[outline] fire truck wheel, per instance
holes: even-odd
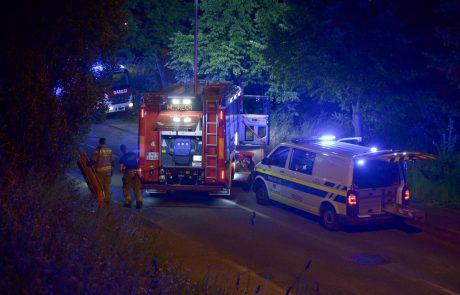
[[[256,194],[257,203],[263,205],[268,205],[270,204],[270,200],[268,196],[268,193],[266,187],[264,183],[260,181],[259,180],[256,184],[255,192]]]
[[[321,224],[328,230],[333,231],[335,231],[339,229],[338,217],[337,216],[335,209],[329,204],[323,204],[320,209]]]

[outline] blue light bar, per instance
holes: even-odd
[[[333,135],[324,135],[318,138],[320,139],[318,140],[323,141],[333,141],[337,138]]]

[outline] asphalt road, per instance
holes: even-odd
[[[259,276],[279,287],[280,293],[290,287],[297,294],[313,294],[318,287],[320,294],[460,294],[460,246],[437,238],[415,226],[397,226],[393,225],[361,228],[349,228],[336,232],[329,232],[320,226],[316,217],[278,204],[263,206],[256,204],[254,192],[247,192],[236,186],[230,198],[219,198],[193,193],[174,193],[153,198],[144,192],[144,215],[160,226],[208,249],[235,265],[249,269]],[[130,149],[137,149],[137,125],[118,119],[113,119],[103,124],[93,125],[86,142],[81,146],[88,154],[97,145],[98,137],[106,137],[110,148],[119,155],[119,145],[123,143]],[[121,202],[121,175],[117,173],[113,176],[114,198]],[[193,255],[184,251],[183,255]]]

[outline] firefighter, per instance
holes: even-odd
[[[123,154],[119,161],[120,163],[120,170],[123,174],[122,183],[123,181],[124,207],[131,208],[131,198],[130,189],[133,188],[136,199],[136,208],[138,209],[142,208],[143,202],[142,204],[141,182],[138,173],[138,156],[133,152],[128,152],[126,145],[122,144],[120,147],[120,150]]]
[[[101,183],[104,191],[105,198],[104,203],[109,204],[111,197],[111,192],[110,188],[111,182],[111,178],[113,174],[114,164],[112,157],[112,150],[106,147],[106,138],[100,138],[98,147],[95,149],[91,155],[90,165],[94,167],[96,172],[96,175]]]

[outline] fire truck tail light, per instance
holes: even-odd
[[[357,203],[357,198],[355,193],[353,192],[349,192],[347,195],[347,202],[349,206],[355,206]]]
[[[141,118],[144,118],[145,112],[143,108],[141,110]]]
[[[219,112],[219,119],[222,121],[224,118],[224,112],[225,111],[221,110]]]
[[[222,170],[220,172],[220,179],[223,180],[225,179],[225,172],[226,171]]]

